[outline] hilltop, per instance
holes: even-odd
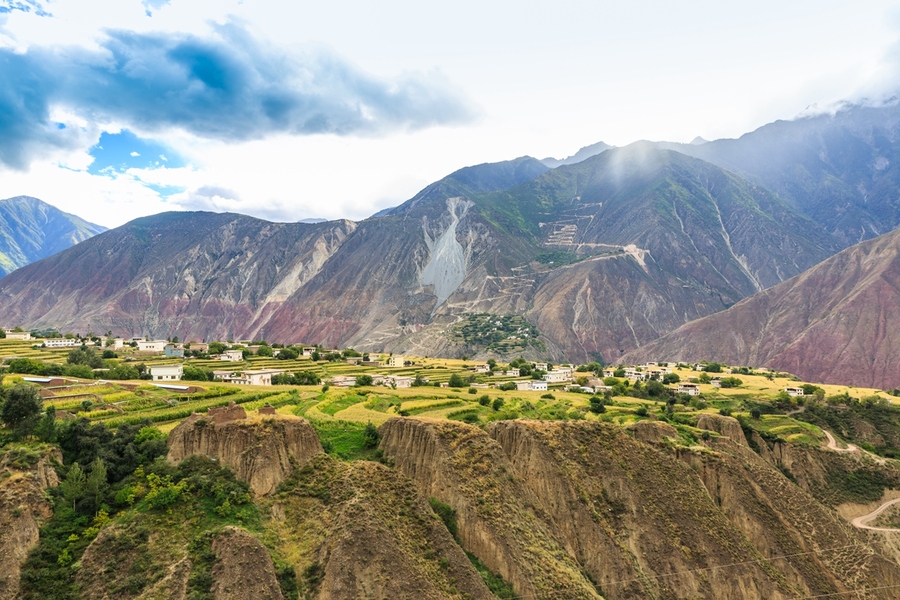
[[[32,197],[20,196],[0,201],[0,278],[16,269],[66,249],[106,230],[104,227],[90,223],[74,215],[63,212],[50,205]]]

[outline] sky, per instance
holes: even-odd
[[[839,101],[878,102],[900,89],[900,6],[887,0],[837,1],[578,0],[427,3],[409,0],[307,2],[296,0],[0,0],[0,198],[31,195],[102,226],[114,227],[141,216],[171,210],[234,211],[273,221],[346,218],[358,220],[407,200],[425,186],[462,167],[524,156],[563,158],[596,141],[621,146],[642,139],[683,142],[739,136],[772,121],[827,110]]]

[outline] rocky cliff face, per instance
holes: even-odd
[[[780,469],[750,449],[738,422],[710,415],[700,426],[714,432],[705,447],[677,448],[667,441],[682,434],[669,425],[648,423],[630,430],[592,422],[498,422],[486,432],[460,424],[397,419],[382,425],[382,449],[424,494],[436,497],[457,510],[459,543],[509,580],[519,594],[576,596],[579,590],[609,598],[786,598],[845,593],[866,588],[872,598],[889,598],[900,569],[859,532],[785,476]],[[587,583],[561,591],[554,575],[575,564],[568,586]]]
[[[176,463],[191,455],[201,454],[217,459],[221,465],[231,467],[239,478],[249,483],[254,493],[258,495],[269,494],[291,473],[295,466],[302,466],[313,456],[322,452],[322,446],[314,429],[306,420],[298,417],[284,417],[243,420],[219,423],[199,415],[195,415],[180,424],[170,432],[168,440],[169,449],[167,457],[170,462]]]
[[[401,473],[376,463],[364,462],[342,463],[326,455],[319,455],[298,472],[272,506],[273,517],[268,526],[277,540],[279,552],[292,557],[305,597],[323,600],[365,598],[417,599],[422,598],[487,600],[493,597],[459,546],[426,502],[426,497]]]
[[[900,386],[900,315],[900,233],[896,231],[847,249],[795,278],[755,295],[725,311],[693,322],[623,357],[622,361],[663,360],[686,361],[713,359],[735,364],[769,367],[793,373],[806,380],[848,384],[886,389]]]
[[[250,598],[262,600],[283,600],[283,595],[277,580],[273,562],[267,550],[257,539],[241,528],[230,526],[223,529],[212,541],[211,548],[216,558],[211,574],[213,581],[211,592],[214,600],[242,600]]]
[[[540,597],[560,595],[570,598],[599,598],[600,594],[590,582],[573,557],[567,554],[539,517],[522,502],[524,490],[498,444],[478,428],[450,422],[428,422],[409,419],[395,419],[381,426],[383,452],[396,462],[396,467],[411,478],[422,495],[435,498],[454,508],[459,526],[459,540],[463,548],[480,558],[488,568],[502,576],[520,595]]]
[[[0,600],[11,600],[18,597],[21,567],[28,555],[29,550],[38,543],[40,526],[52,513],[52,505],[45,496],[45,489],[58,485],[58,479],[51,461],[61,461],[62,457],[58,450],[45,450],[36,452],[25,448],[10,449],[0,457],[0,558]]]

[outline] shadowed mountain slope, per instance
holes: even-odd
[[[885,388],[900,386],[900,234],[899,230],[849,248],[794,278],[749,298],[725,311],[687,324],[674,332],[623,357],[624,361],[659,359],[686,361],[713,359],[729,363],[771,367],[793,373],[806,380]]]
[[[61,211],[35,198],[23,196],[0,200],[0,278],[16,269],[66,249],[106,230],[104,227],[90,223],[76,216]]]

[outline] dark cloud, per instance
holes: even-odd
[[[126,31],[108,31],[99,52],[70,48],[31,48],[24,55],[0,49],[0,161],[21,168],[39,149],[72,145],[74,136],[50,120],[51,107],[61,107],[95,124],[115,122],[150,133],[177,127],[200,137],[230,141],[258,139],[273,134],[377,134],[396,129],[418,128],[467,121],[474,114],[466,101],[439,77],[412,74],[390,82],[371,77],[329,51],[318,50],[297,58],[254,40],[240,25],[230,24],[219,27],[211,38],[171,34],[142,34]]]

